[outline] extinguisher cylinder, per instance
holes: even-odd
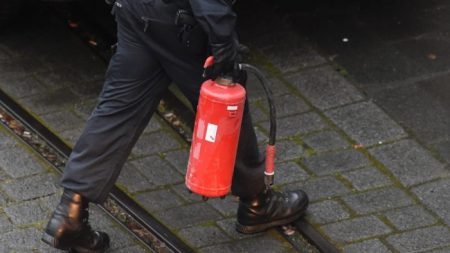
[[[245,102],[246,93],[244,88],[240,85],[224,79],[206,80],[201,87],[195,122],[190,154],[186,176],[186,185],[188,189],[197,194],[209,198],[222,197],[226,195],[230,192],[242,119]]]

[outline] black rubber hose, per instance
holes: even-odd
[[[265,92],[267,99],[269,107],[270,114],[269,118],[270,120],[269,141],[269,145],[270,145],[274,146],[276,141],[276,111],[273,96],[273,94],[269,86],[271,83],[270,79],[267,78],[263,72],[256,67],[252,65],[243,63],[240,63],[240,68],[246,71],[253,73],[257,77]]]

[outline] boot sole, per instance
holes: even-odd
[[[60,245],[60,241],[53,236],[48,234],[49,233],[44,232],[42,237],[41,240],[45,243],[54,248],[62,250],[66,250],[66,251],[70,249],[70,247],[63,247]]]
[[[241,233],[246,234],[251,234],[265,231],[271,228],[284,225],[291,223],[300,218],[304,215],[305,212],[301,212],[291,217],[273,221],[267,223],[254,225],[243,225],[238,222],[236,222],[236,230]]]
[[[110,246],[108,242],[108,244],[104,249],[98,250],[94,250],[84,249],[80,247],[72,246],[66,246],[64,247],[60,245],[60,241],[53,236],[48,234],[44,232],[42,237],[41,240],[45,243],[54,248],[67,251],[70,253],[104,253]]]

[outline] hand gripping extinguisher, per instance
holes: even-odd
[[[230,192],[242,119],[246,95],[246,91],[241,85],[220,77],[215,80],[208,80],[203,83],[201,87],[194,128],[186,177],[186,186],[190,191],[200,195],[205,199],[217,197],[224,197]],[[247,64],[239,64],[240,68],[254,72],[257,77],[263,85],[269,101],[271,120],[269,144],[266,150],[266,176],[265,181],[267,188],[273,183],[275,151],[275,107],[273,106],[272,93],[266,84],[269,80],[256,68]],[[205,68],[213,64],[213,58],[209,57],[205,63]]]

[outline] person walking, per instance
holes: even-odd
[[[118,41],[117,50],[112,57],[107,70],[104,86],[100,94],[98,104],[91,115],[67,162],[61,182],[64,191],[60,201],[46,227],[42,239],[46,243],[58,249],[72,249],[79,252],[105,252],[109,245],[109,238],[106,233],[93,230],[89,224],[88,207],[90,202],[101,203],[105,201],[134,145],[153,114],[162,96],[168,89],[169,84],[175,83],[195,108],[199,97],[200,86],[206,78],[213,79],[219,76],[227,76],[245,86],[246,73],[237,69],[239,43],[235,28],[237,15],[232,9],[232,3],[226,0],[116,0],[113,4],[113,11],[116,20]],[[244,111],[232,185],[232,194],[239,196],[236,229],[242,233],[257,233],[273,227],[290,223],[303,216],[308,204],[308,197],[302,190],[279,192],[265,188],[264,177],[264,157],[259,150],[247,102]],[[209,54],[214,55],[215,63],[206,72],[207,76],[203,77],[203,63]]]

